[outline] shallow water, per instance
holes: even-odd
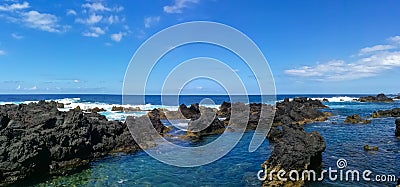
[[[260,182],[257,178],[257,173],[261,168],[260,164],[264,162],[270,153],[268,141],[263,143],[262,148],[252,153],[248,153],[248,143],[252,137],[252,133],[248,132],[244,134],[243,138],[233,150],[221,159],[204,166],[189,168],[182,168],[168,165],[160,162],[147,155],[143,150],[135,154],[121,154],[116,156],[112,156],[92,163],[90,168],[82,172],[66,177],[60,177],[39,185],[40,186],[70,186],[74,185],[83,186],[260,186]],[[218,136],[210,136],[204,141],[192,144],[192,146],[197,146],[206,144]]]

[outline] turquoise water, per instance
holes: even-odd
[[[320,123],[309,124],[305,126],[306,131],[318,131],[325,138],[327,146],[326,150],[323,154],[323,164],[324,168],[330,167],[335,168],[337,159],[346,159],[348,166],[344,170],[357,170],[361,172],[365,170],[372,170],[371,179],[376,175],[394,175],[399,176],[400,168],[398,164],[400,160],[400,139],[395,137],[394,133],[395,129],[395,118],[386,118],[372,119],[370,124],[349,125],[342,123],[347,115],[358,114],[362,116],[368,116],[373,112],[379,109],[391,109],[396,107],[400,107],[400,103],[397,101],[394,103],[360,103],[356,102],[348,103],[325,103],[331,108],[326,110],[331,112],[335,115],[330,117],[329,121]],[[310,184],[310,186],[346,186],[350,185],[357,186],[394,186],[396,182],[391,182],[363,181],[361,177],[359,182],[343,181],[336,181],[324,180],[322,184]],[[372,146],[378,146],[380,150],[368,152],[362,149],[365,144]],[[337,122],[337,124],[332,124],[332,122]]]
[[[248,144],[252,137],[252,132],[244,133],[243,138],[233,150],[224,157],[217,161],[204,166],[189,168],[183,168],[167,165],[152,158],[142,151],[135,154],[121,154],[109,157],[92,163],[90,169],[84,171],[80,173],[66,177],[60,177],[40,185],[47,186],[57,186],[62,185],[69,186],[73,185],[90,186],[260,186],[261,182],[257,179],[256,174],[261,168],[260,164],[264,162],[270,153],[268,141],[263,143],[262,148],[252,153],[248,153]],[[192,144],[192,146],[197,146],[207,144],[218,136],[210,136],[204,141]]]
[[[149,156],[143,151],[131,154],[118,154],[93,162],[88,169],[70,176],[56,178],[40,184],[39,186],[157,186],[260,186],[261,182],[257,178],[257,172],[261,169],[260,165],[268,158],[271,151],[271,146],[266,140],[256,152],[248,153],[248,146],[254,131],[247,131],[242,139],[234,149],[221,159],[207,165],[193,168],[183,168],[167,165],[156,160]],[[309,132],[316,130],[324,137],[327,145],[326,150],[323,154],[323,169],[337,168],[336,163],[337,159],[346,159],[348,166],[342,170],[356,170],[361,171],[370,170],[374,173],[370,177],[377,175],[394,175],[399,176],[400,168],[400,140],[394,136],[395,125],[394,118],[373,119],[370,124],[351,125],[342,123],[347,115],[358,114],[367,118],[372,112],[382,109],[391,109],[400,106],[400,102],[396,101],[393,103],[370,103],[348,102],[335,102],[323,103],[330,107],[324,110],[334,114],[325,122],[307,124],[304,129]],[[317,183],[306,183],[306,186],[394,186],[395,182],[360,181],[356,182],[340,180],[332,181],[326,177],[324,181]],[[100,102],[109,103],[118,102],[118,96],[84,96],[80,102]],[[190,142],[176,139],[174,143],[186,146],[197,146],[206,144],[213,141],[217,136],[210,136],[199,142]],[[378,151],[367,152],[362,149],[365,144],[379,147]],[[192,100],[188,97],[184,99],[187,105],[192,101],[197,101],[202,97],[198,96]],[[227,97],[221,96],[215,96],[216,104],[223,100]],[[335,95],[321,95],[312,97],[325,98],[331,98]],[[0,96],[0,102],[11,101],[5,99]],[[152,104],[160,104],[153,98]],[[346,95],[350,98],[359,96],[353,95]],[[277,96],[279,100],[287,96]],[[257,98],[253,98],[252,102],[257,102]],[[36,100],[32,95],[29,100]],[[45,99],[52,99],[47,97],[41,96]]]

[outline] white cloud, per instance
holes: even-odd
[[[0,11],[8,11],[8,13],[1,15],[0,18],[4,18],[9,21],[14,23],[23,25],[23,26],[40,30],[50,32],[63,32],[67,30],[70,26],[64,26],[59,24],[59,20],[57,16],[47,13],[42,13],[38,11],[34,10],[27,11],[23,10],[30,7],[28,2],[23,2],[22,4],[16,3],[9,5],[4,5],[0,6]],[[19,39],[21,38],[14,34],[14,38]]]
[[[100,2],[96,2],[92,3],[86,3],[81,6],[84,8],[86,8],[90,10],[91,11],[95,11],[99,12],[104,11],[115,12],[119,12],[125,9],[123,8],[125,7],[120,6],[114,7],[113,8],[107,7]]]
[[[73,80],[74,83],[79,83],[80,81],[76,79],[77,80]]]
[[[75,15],[73,16],[77,15],[77,12],[74,10],[70,9],[66,11],[68,12],[65,14],[70,15]]]
[[[105,20],[110,24],[112,24],[120,22],[120,20],[119,16],[115,15],[111,15]]]
[[[173,13],[182,13],[182,9],[183,9],[189,6],[189,4],[195,4],[199,2],[199,0],[174,0],[174,4],[169,6],[164,6],[163,8],[164,12],[172,14]]]
[[[126,33],[118,32],[120,33],[111,34],[110,38],[114,41],[116,42],[120,42],[122,39],[122,38],[125,34]]]
[[[160,21],[160,17],[158,16],[154,17],[145,17],[144,20],[144,24],[145,28],[149,28],[151,27],[155,24],[156,24]]]
[[[125,9],[124,8],[123,6],[117,6],[119,7],[114,7],[114,9],[112,9],[116,12],[119,12]]]
[[[16,33],[13,33],[10,35],[14,38],[20,40],[18,39],[23,39],[24,37],[23,36]]]
[[[106,7],[101,3],[97,3],[97,2],[95,3],[87,3],[82,5],[83,8],[87,8],[93,11],[110,11],[111,9]]]
[[[359,51],[359,55],[363,55],[373,52],[387,50],[395,48],[395,46],[391,45],[375,45],[375,46],[363,48]]]
[[[375,45],[375,46],[364,48],[359,51],[359,55],[360,54],[364,55],[369,54],[360,58],[351,63],[347,63],[342,60],[334,60],[324,63],[318,63],[313,66],[304,66],[299,68],[286,70],[284,71],[287,75],[306,78],[322,81],[341,81],[358,79],[367,77],[371,77],[376,76],[384,72],[384,71],[396,68],[400,68],[400,53],[399,46],[391,45]],[[397,37],[392,37],[387,40],[394,41]]]
[[[28,2],[23,2],[22,4],[18,3],[16,3],[9,5],[4,5],[0,6],[0,11],[11,11],[25,9],[30,7]]]
[[[82,32],[83,36],[92,37],[99,37],[101,35],[105,34],[105,30],[101,29],[103,28],[97,27],[92,27],[91,26],[90,31],[87,31],[83,33]]]
[[[101,21],[103,17],[104,16],[93,14],[91,14],[87,19],[83,19],[79,18],[75,20],[76,22],[90,25],[95,24]]]
[[[0,56],[5,55],[7,53],[3,50],[0,50]]]
[[[30,12],[25,12],[21,14],[21,21],[23,21],[27,27],[33,28],[45,31],[52,32],[61,32],[61,27],[58,23],[58,19],[55,15],[45,13],[41,13],[37,11],[28,11]]]
[[[400,36],[392,36],[394,37],[390,37],[388,40],[388,41],[396,43],[400,43]]]

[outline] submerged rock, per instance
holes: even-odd
[[[400,136],[400,118],[396,119],[395,123],[396,125],[395,135],[398,136]]]
[[[400,117],[400,108],[393,108],[395,109],[387,110],[381,110],[373,112],[371,116],[373,118],[390,117]]]
[[[344,123],[353,124],[357,124],[361,123],[364,124],[368,124],[372,121],[367,119],[363,119],[357,114],[353,114],[355,115],[347,116],[346,118],[344,122]]]
[[[125,123],[114,121],[109,121],[102,115],[95,113],[85,113],[80,110],[71,110],[67,112],[62,112],[58,111],[56,102],[47,102],[41,101],[36,103],[0,106],[0,185],[5,185],[32,178],[39,179],[54,175],[64,175],[79,169],[87,165],[93,159],[104,156],[112,152],[118,152],[122,151],[127,152],[139,150],[139,148],[133,139]]]
[[[393,99],[386,96],[387,95],[381,94],[376,95],[378,96],[368,96],[360,97],[358,100],[358,101],[363,102],[393,102]]]
[[[363,145],[365,146],[363,147],[365,151],[378,151],[379,148],[376,146]]]

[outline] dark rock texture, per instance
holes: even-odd
[[[194,104],[191,104],[190,107],[188,107],[184,104],[181,104],[179,107],[178,112],[180,112],[184,117],[188,119],[195,120],[199,118],[200,118],[200,108],[198,103]]]
[[[277,178],[276,172],[282,169],[288,172],[291,170],[296,170],[301,173],[304,169],[314,169],[319,168],[322,162],[322,152],[325,150],[326,146],[324,139],[319,133],[315,131],[310,133],[305,132],[302,126],[306,123],[318,121],[325,121],[330,114],[319,111],[319,109],[328,108],[319,101],[305,98],[296,98],[291,101],[286,98],[283,102],[277,103],[276,112],[274,120],[274,124],[271,128],[267,136],[270,141],[273,142],[273,150],[268,160],[263,165],[264,172],[276,171],[273,176],[273,180],[269,180],[263,181],[263,186],[303,186],[305,181],[282,181]]]
[[[227,102],[224,101],[221,105],[220,108],[220,110],[218,110],[217,115],[220,117],[229,117],[231,114],[231,103]]]
[[[363,119],[357,114],[353,114],[355,115],[347,116],[344,122],[350,124],[357,124],[361,123],[363,124],[367,124],[371,122],[372,121],[367,119]]]
[[[273,150],[268,160],[263,165],[264,173],[270,173],[270,171],[275,170],[275,175],[273,175],[273,180],[268,180],[263,181],[263,186],[301,186],[305,183],[302,181],[279,181],[276,175],[276,172],[282,169],[288,172],[291,170],[296,170],[300,173],[306,169],[315,169],[320,168],[322,160],[322,152],[326,149],[326,144],[323,137],[319,133],[315,131],[308,133],[303,130],[302,126],[290,124],[288,125],[282,125],[282,128],[276,129],[278,136],[275,135],[276,139]]]
[[[400,118],[396,119],[395,123],[396,125],[395,135],[399,137],[400,135]]]
[[[128,116],[126,119],[126,123],[129,128],[130,131],[136,133],[135,138],[136,142],[140,145],[140,147],[144,149],[156,146],[156,145],[155,141],[159,138],[170,129],[164,126],[160,120],[162,112],[161,113],[158,109],[154,109],[148,113],[147,116],[143,116],[139,117]],[[155,128],[156,133],[157,134],[153,133]],[[150,125],[145,125],[148,124]]]
[[[282,102],[276,103],[276,111],[275,116],[274,123],[279,124],[296,124],[294,123],[304,124],[309,122],[320,121],[325,121],[329,115],[316,109],[328,108],[319,101],[305,98],[294,98],[291,102],[287,99]]]
[[[212,109],[208,108],[204,108],[203,110],[202,108],[201,116],[197,119],[193,119],[189,122],[188,127],[187,135],[191,136],[192,137],[200,137],[208,135],[215,134],[223,133],[225,130],[225,126],[223,122],[219,120],[215,113]]]
[[[224,133],[223,132],[225,131],[225,127],[224,123],[219,120],[217,116],[215,111],[213,109],[204,107],[200,107],[198,103],[194,104],[191,104],[189,108],[185,104],[180,105],[178,112],[182,114],[185,118],[190,119],[190,121],[188,125],[188,129],[187,134],[189,137],[197,139],[207,135]]]
[[[111,110],[112,111],[125,112],[136,111],[140,111],[142,110],[138,107],[127,107],[117,106],[113,106]]]
[[[87,109],[86,112],[93,112],[97,113],[98,112],[102,112],[106,111],[106,110],[102,108],[95,107],[91,109]]]
[[[103,116],[96,113],[84,113],[80,110],[71,110],[67,112],[61,112],[57,110],[57,103],[41,101],[37,103],[14,105],[8,105],[0,106],[0,185],[10,184],[24,179],[41,178],[51,175],[60,175],[67,174],[84,166],[93,159],[104,156],[112,152],[127,152],[139,150],[128,129],[126,124],[116,121],[109,121]]]
[[[393,102],[393,99],[386,96],[387,95],[381,94],[376,95],[378,96],[368,96],[360,97],[358,100],[358,101],[363,102]]]
[[[380,110],[372,113],[371,117],[373,118],[390,117],[400,117],[400,108],[395,108],[391,110]]]

